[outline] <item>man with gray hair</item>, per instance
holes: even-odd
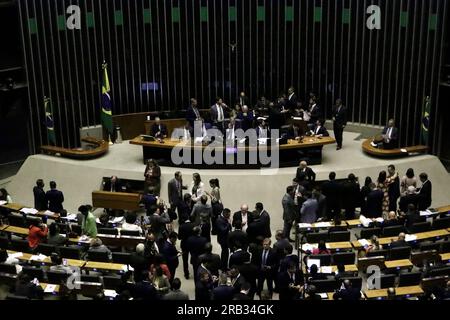
[[[299,181],[302,174],[302,172],[305,176],[307,181],[312,182],[314,182],[316,178],[316,175],[314,171],[309,167],[306,161],[301,161],[298,168],[297,169],[296,177]]]
[[[412,204],[416,207],[417,207],[419,200],[419,196],[416,192],[416,188],[412,185],[407,188],[406,193],[406,194],[400,197],[399,205],[400,211],[404,212],[406,213],[410,204]]]
[[[161,123],[161,121],[159,117],[157,117],[156,116],[155,121],[152,126],[150,132],[150,134],[156,138],[161,139],[163,139],[167,137],[168,133],[167,127],[165,124]]]

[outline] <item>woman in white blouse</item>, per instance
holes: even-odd
[[[401,189],[401,195],[406,195],[409,186],[415,186],[413,187],[417,188],[417,180],[415,176],[414,171],[412,168],[409,168],[406,172],[405,176],[403,176],[400,183]]]
[[[195,202],[199,201],[201,197],[205,194],[205,188],[204,184],[201,180],[201,178],[199,174],[194,172],[193,176],[193,180],[191,183],[189,191],[190,191],[192,201]]]

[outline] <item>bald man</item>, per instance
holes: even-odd
[[[296,178],[300,180],[300,177],[302,173],[306,176],[306,180],[310,182],[314,182],[316,178],[316,174],[315,173],[308,165],[306,161],[301,161],[298,168],[297,169]]]
[[[394,241],[391,242],[390,246],[391,250],[393,248],[405,247],[408,247],[409,245],[405,240],[405,233],[401,232],[398,236],[398,239]]]
[[[242,204],[240,208],[240,211],[235,212],[233,215],[233,221],[238,220],[242,221],[242,231],[246,232],[248,226],[252,221],[253,223],[253,218],[251,214],[249,214],[248,209],[248,205],[246,204]]]

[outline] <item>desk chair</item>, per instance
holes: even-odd
[[[312,232],[306,234],[307,243],[319,243],[321,239],[322,240],[326,241],[328,238],[328,233],[326,232]]]
[[[329,241],[332,242],[339,242],[350,241],[350,231],[339,231],[335,232],[330,232],[329,235]]]
[[[0,283],[5,285],[9,287],[14,287],[17,281],[17,274],[13,274],[0,272]]]
[[[12,213],[7,216],[8,224],[12,226],[20,227],[25,228],[27,227],[26,224],[25,220],[23,216],[19,214],[14,214]]]
[[[330,266],[331,264],[331,255],[329,254],[318,254],[314,255],[311,255],[307,258],[310,259],[316,259],[320,260],[321,267],[322,266]]]
[[[431,277],[422,279],[421,284],[422,289],[425,291],[433,290],[433,289],[437,288],[441,288],[445,287],[447,281],[447,277],[443,276],[440,276],[436,277]]]
[[[16,266],[14,265],[2,263],[0,263],[0,273],[12,274],[16,274]]]
[[[421,281],[422,276],[421,272],[410,272],[406,273],[400,273],[399,276],[399,280],[398,285],[399,287],[406,286],[410,286],[419,285]]]
[[[388,274],[386,275],[381,275],[380,278],[380,283],[381,289],[386,289],[391,287],[395,287],[395,283],[396,275],[392,274]]]
[[[314,280],[310,281],[310,284],[315,286],[317,290],[318,293],[328,292],[332,292],[338,289],[339,284],[338,283],[335,279],[326,279],[324,280]]]
[[[360,234],[358,239],[369,239],[374,235],[379,236],[381,233],[381,229],[379,228],[363,228],[365,229],[361,229]]]
[[[403,247],[393,248],[389,250],[389,256],[388,260],[392,260],[409,259],[411,254],[411,247],[407,246],[409,247]]]
[[[377,266],[381,269],[385,269],[385,257],[383,256],[376,256],[372,257],[369,257],[359,258],[357,262],[357,266],[359,271],[366,272],[368,267],[371,266]]]
[[[366,257],[374,257],[379,256],[388,257],[388,252],[390,252],[386,249],[381,249],[383,250],[379,250],[371,251],[367,252]]]
[[[11,239],[10,246],[10,248],[11,250],[20,252],[29,253],[31,252],[31,248],[30,248],[27,240],[15,239]]]
[[[79,260],[81,255],[81,249],[77,247],[69,247],[59,246],[58,249],[59,253],[62,258],[72,259]]]
[[[431,270],[429,273],[430,278],[431,277],[446,276],[450,276],[450,266],[445,266],[443,267]]]
[[[441,244],[442,243],[436,242],[438,243],[428,242],[423,242],[419,244],[420,251],[425,251],[434,250],[439,251]]]
[[[37,278],[39,281],[43,282],[45,278],[43,269],[39,268],[25,266],[21,269],[23,273],[28,275],[31,279]]]
[[[420,223],[415,223],[409,228],[408,229],[409,233],[415,233],[426,232],[431,230],[431,223],[429,222],[418,222]]]
[[[334,253],[332,256],[333,264],[336,265],[342,264],[343,265],[347,265],[354,264],[355,262],[355,253],[353,252],[337,252],[339,253]]]
[[[440,218],[433,221],[433,225],[432,226],[433,230],[436,230],[450,228],[450,217],[443,217],[445,218]]]
[[[103,276],[103,285],[105,289],[116,290],[122,283],[122,281],[120,277],[114,276]]]
[[[100,278],[99,276],[89,275],[81,275],[80,277],[80,281],[83,282],[88,282],[101,283]]]
[[[98,230],[98,234],[114,235],[118,235],[118,229],[114,228],[99,228]]]
[[[420,267],[422,267],[425,260],[429,262],[440,262],[441,258],[437,251],[433,250],[429,251],[412,252],[410,260],[413,265]]]
[[[450,252],[450,241],[445,241],[440,243],[440,247],[439,252],[442,253],[446,253]]]
[[[116,263],[128,265],[131,263],[131,254],[129,253],[116,252],[112,252],[112,259],[113,263]]]
[[[5,249],[5,250],[7,249],[9,245],[9,241],[8,238],[6,238],[0,237],[0,249]]]
[[[39,217],[30,216],[26,216],[25,221],[25,225],[27,229],[30,225],[36,224],[38,224],[42,223],[42,219]]]
[[[394,237],[398,236],[401,232],[405,232],[406,231],[404,226],[403,225],[399,225],[397,226],[392,226],[383,228],[382,232],[382,236],[385,237]]]
[[[108,254],[108,252],[89,251],[87,253],[87,259],[88,261],[105,262],[110,262]]]
[[[52,254],[52,253],[56,252],[56,246],[48,244],[40,243],[37,248],[37,252],[43,254],[47,256],[51,256]]]
[[[67,273],[60,271],[47,271],[46,274],[48,283],[53,284],[57,284],[66,283],[68,278],[71,275]]]
[[[5,298],[5,300],[14,301],[24,301],[31,300],[28,297],[24,296],[20,296],[12,294],[8,294]]]

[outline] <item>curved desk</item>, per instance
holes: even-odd
[[[195,145],[191,143],[185,143],[175,140],[165,139],[163,143],[156,141],[144,141],[142,137],[138,136],[129,142],[130,144],[142,146],[144,163],[151,158],[158,160],[160,165],[193,168],[233,168],[237,169],[258,168],[266,167],[258,162],[256,163],[249,163],[248,159],[250,154],[257,155],[260,151],[266,153],[270,158],[273,147],[265,145],[259,145],[258,147],[238,146],[231,151],[223,146],[214,147],[214,152],[222,152],[223,164],[213,164],[205,163],[202,156],[201,163],[179,164],[174,164],[171,157],[172,151],[176,146],[180,147],[180,154],[185,155],[186,152],[190,154],[190,159],[194,162],[193,152],[211,152],[212,147],[201,145]],[[302,143],[294,140],[289,140],[288,143],[279,146],[279,166],[284,167],[297,166],[300,160],[307,160],[309,164],[320,164],[322,157],[322,149],[324,145],[335,143],[335,139],[328,137],[317,138],[315,137],[305,137]],[[245,154],[245,163],[236,163],[238,158],[235,152]],[[233,157],[234,161],[229,160]]]
[[[93,137],[87,137],[80,139],[83,141],[94,147],[91,149],[71,149],[54,146],[49,146],[47,145],[41,146],[41,150],[45,153],[52,155],[59,155],[63,157],[84,160],[95,158],[103,155],[108,152],[109,145],[107,141],[98,139]]]
[[[401,157],[407,156],[424,153],[428,152],[428,147],[426,146],[420,145],[402,148],[394,149],[382,149],[371,146],[372,139],[366,139],[362,144],[362,150],[366,153],[378,157],[382,158]]]

